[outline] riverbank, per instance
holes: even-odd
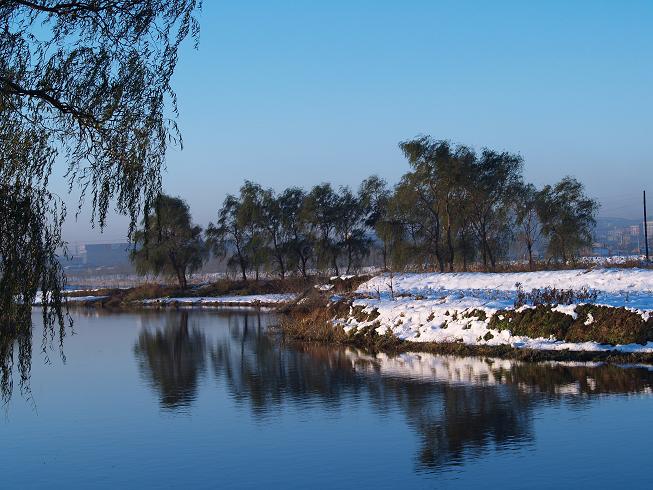
[[[116,309],[199,307],[234,307],[277,308],[289,306],[315,290],[343,293],[351,293],[358,284],[372,276],[348,276],[328,278],[313,277],[306,279],[299,278],[250,280],[246,281],[224,279],[183,289],[173,286],[152,283],[126,288],[109,288],[73,289],[65,292],[69,307],[85,307]],[[40,305],[40,297],[34,304]]]
[[[590,360],[622,362],[653,362],[653,271],[641,269],[610,269],[551,271],[524,273],[381,274],[362,283],[350,294],[314,297],[307,304],[291,309],[282,321],[282,329],[288,337],[304,340],[348,343],[376,349],[403,352],[414,351],[450,354],[508,357],[529,360]]]
[[[549,360],[565,360],[653,363],[653,270],[604,268],[588,270],[570,270],[506,273],[417,273],[323,278],[249,281],[224,281],[197,286],[183,291],[173,287],[150,284],[128,289],[102,289],[69,291],[69,306],[117,309],[207,307],[237,307],[272,308],[280,313],[280,330],[287,339],[353,345],[379,351],[394,352],[428,352],[444,354],[488,356],[536,361]]]

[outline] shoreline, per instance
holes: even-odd
[[[310,306],[290,309],[290,318],[283,320],[283,329],[290,337],[304,340],[347,343],[380,350],[455,353],[465,355],[498,356],[534,360],[594,360],[614,362],[653,362],[653,271],[642,269],[601,269],[593,270],[550,271],[527,273],[430,273],[380,274],[360,284],[352,293],[324,298],[314,297]]]
[[[182,308],[238,308],[271,310],[279,315],[279,332],[289,340],[347,345],[391,353],[414,352],[497,357],[534,361],[567,361],[653,364],[653,271],[644,269],[611,269],[551,271],[527,273],[417,273],[338,278],[313,278],[311,282],[291,281],[227,282],[211,284],[185,291],[154,285],[118,290],[81,290],[70,293],[69,307],[101,308],[123,310]],[[532,291],[523,291],[524,282]]]
[[[508,345],[471,345],[459,343],[412,342],[390,337],[380,336],[376,339],[353,338],[335,341],[330,339],[321,340],[314,338],[309,338],[286,333],[282,327],[277,327],[284,338],[289,342],[300,342],[305,344],[328,345],[336,345],[359,348],[374,354],[381,353],[392,355],[397,355],[406,353],[448,355],[464,357],[495,358],[537,363],[544,362],[574,362],[591,363],[595,362],[618,365],[642,364],[653,368],[653,352],[621,352],[612,350],[602,351],[545,350],[513,347]]]

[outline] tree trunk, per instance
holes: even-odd
[[[461,238],[460,242],[462,247],[463,269],[464,272],[467,272],[467,235],[465,227],[463,226],[461,230]]]
[[[446,208],[447,224],[447,242],[449,253],[449,271],[453,273],[454,267],[454,261],[455,255],[452,238],[451,231],[451,220],[448,203]]]
[[[332,256],[332,264],[335,271],[335,275],[337,276],[341,275],[339,273],[339,270],[337,262],[337,253],[334,253]]]
[[[280,275],[282,279],[285,277],[285,266],[283,258],[283,255],[280,249],[277,238],[273,234],[273,243],[275,254],[276,259],[278,263]]]
[[[243,281],[245,281],[247,280],[246,271],[246,267],[245,262],[242,257],[242,256],[239,255],[239,261],[241,269],[242,277]]]
[[[180,268],[177,268],[177,277],[179,285],[182,289],[186,289],[187,287],[187,281],[186,277],[185,270]]]
[[[352,251],[351,246],[348,246],[348,262],[346,270],[346,274],[349,274],[350,272],[351,267],[353,259],[352,258]]]
[[[383,260],[383,264],[384,270],[387,270],[388,269],[387,264],[387,245],[386,241],[383,241],[382,256]]]
[[[285,270],[285,265],[283,259],[283,258],[280,253],[278,257],[278,258],[280,273],[281,278],[284,279],[286,271]]]
[[[480,242],[483,268],[486,272],[488,269],[487,265],[488,261],[488,250],[487,237],[486,222],[485,218],[481,217],[482,218],[478,218],[477,226],[475,231]]]
[[[488,254],[490,261],[492,273],[493,272],[496,270],[496,258],[494,254],[493,254],[491,249],[488,245]]]

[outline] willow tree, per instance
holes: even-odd
[[[66,213],[61,200],[48,189],[54,162],[65,167],[68,186],[81,192],[79,207],[90,204],[93,223],[104,227],[110,207],[131,218],[130,235],[142,213],[158,195],[166,149],[169,144],[181,144],[181,138],[174,121],[177,111],[175,94],[170,83],[176,65],[180,43],[190,35],[197,42],[199,30],[194,14],[201,8],[201,0],[89,0],[83,1],[33,0],[0,0],[0,201],[3,211],[0,215],[0,321],[3,394],[10,393],[14,340],[19,338],[19,364],[23,381],[29,376],[31,327],[31,305],[39,289],[43,292],[45,337],[59,324],[62,339],[64,320],[61,291],[65,282],[56,252],[63,244],[60,231]]]
[[[187,288],[187,275],[200,269],[208,255],[208,250],[202,239],[202,230],[200,226],[192,224],[189,206],[182,199],[161,194],[156,198],[153,211],[145,217],[144,222],[145,226],[134,233],[133,238],[135,247],[130,256],[135,265],[137,272],[144,275],[150,273],[157,275],[162,274],[175,277],[181,288]]]
[[[542,235],[548,240],[547,251],[549,257],[561,262],[574,261],[579,256],[582,248],[591,247],[594,228],[596,224],[596,218],[599,208],[598,202],[586,195],[583,184],[574,178],[567,176],[553,186],[547,185],[541,190],[538,206],[538,215],[542,225]]]

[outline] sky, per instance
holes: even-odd
[[[520,153],[525,161],[525,178],[539,186],[554,182],[569,174],[585,183],[588,194],[602,202],[601,216],[640,218],[642,189],[649,188],[653,207],[653,1],[515,1],[415,0],[247,1],[230,2],[206,0],[200,17],[201,33],[197,51],[189,41],[182,50],[174,81],[180,112],[178,121],[184,140],[184,149],[170,149],[164,183],[166,192],[186,199],[196,222],[203,226],[214,220],[226,193],[235,193],[246,178],[277,190],[290,186],[310,187],[324,181],[356,188],[362,179],[376,173],[393,185],[408,168],[397,142],[423,134],[479,148],[486,147]],[[113,215],[103,234],[90,226],[87,212],[65,224],[65,238],[70,241],[123,241],[127,220]]]

